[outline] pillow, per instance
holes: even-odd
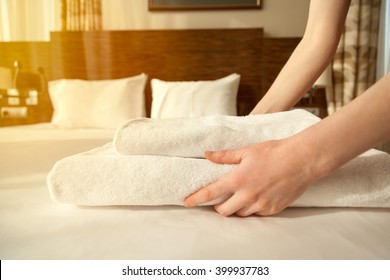
[[[64,79],[49,82],[49,91],[54,110],[52,118],[52,123],[63,128],[116,128],[128,119],[142,117],[146,116],[145,109],[145,103],[144,90],[147,79],[147,75],[141,74],[136,76],[127,78],[111,80],[102,80],[92,81],[72,79]]]
[[[232,74],[224,78],[212,81],[191,81],[169,82],[156,79],[152,79],[151,83],[152,91],[152,98],[151,118],[157,118],[193,117],[211,115],[237,115],[237,95],[240,78],[239,74]]]

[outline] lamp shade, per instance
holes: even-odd
[[[12,72],[13,71],[9,68],[0,67],[0,89],[8,89],[13,88]]]

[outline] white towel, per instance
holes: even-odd
[[[143,155],[126,156],[116,154],[111,143],[99,148],[87,152],[68,157],[57,162],[47,177],[47,181],[51,197],[54,201],[80,205],[182,205],[185,197],[199,187],[216,180],[231,170],[232,166],[226,165],[216,165],[204,159],[200,159]]]
[[[233,169],[235,165],[220,165],[214,164],[204,159],[141,155],[130,156],[118,155],[110,143],[109,145],[84,153],[68,157],[56,163],[48,176],[48,184],[51,196],[54,201],[73,204],[97,206],[102,205],[183,205],[183,199],[201,187],[216,180]],[[298,207],[390,207],[390,155],[379,151],[371,150],[348,163],[330,176],[325,177],[310,186],[306,192],[296,201],[291,205]]]
[[[186,157],[203,158],[205,150],[220,150],[237,148],[264,141],[282,139],[290,136],[318,122],[320,119],[307,111],[300,109],[290,111],[270,114],[239,117],[233,116],[214,116],[190,118],[155,119],[142,118],[130,120],[118,128],[114,137],[114,146],[118,153],[126,155],[160,155]]]

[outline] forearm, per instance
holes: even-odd
[[[260,114],[277,112],[291,109],[311,87],[317,78],[327,66],[330,62],[331,58],[331,54],[326,54],[319,56],[318,49],[314,44],[310,45],[309,39],[303,39],[297,47],[283,69],[281,71],[268,91],[250,114]]]
[[[279,213],[302,195],[313,182],[328,174],[364,151],[390,138],[390,111],[388,107],[390,103],[390,72],[386,77],[369,89],[361,96],[333,115],[295,135],[281,140],[267,141],[236,149],[212,152],[207,152],[205,157],[215,163],[222,164],[236,164],[235,169],[222,178],[208,185],[186,198],[185,204],[188,208],[218,199],[224,200],[214,207],[222,215],[228,216],[234,213],[240,216],[248,216],[254,214],[265,216]]]
[[[325,1],[321,0],[311,0],[309,16],[307,26],[302,40],[294,51],[286,64],[283,68],[266,94],[260,101],[250,114],[258,114],[269,113],[288,110],[296,104],[300,99],[311,87],[316,80],[330,63],[333,57],[343,29],[345,19],[349,5],[350,0],[329,0]]]
[[[308,158],[312,158],[312,164],[307,166],[313,170],[307,170],[315,176],[321,176],[331,172],[368,149],[373,148],[384,142],[390,138],[390,112],[389,108],[390,100],[390,72],[362,95],[341,109],[341,110],[299,134],[295,139],[304,150]]]

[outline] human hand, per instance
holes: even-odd
[[[239,216],[248,216],[254,214],[262,216],[273,215],[282,211],[287,207],[302,194],[313,180],[311,164],[309,154],[301,147],[291,139],[270,141],[252,145],[234,150],[227,150],[212,152],[209,151],[205,153],[205,157],[212,162],[219,164],[237,164],[237,167],[231,172],[221,179],[206,186],[187,197],[184,202],[186,207],[193,207],[223,197],[227,197],[227,199],[219,204],[214,206],[216,211],[225,216],[236,214]]]

